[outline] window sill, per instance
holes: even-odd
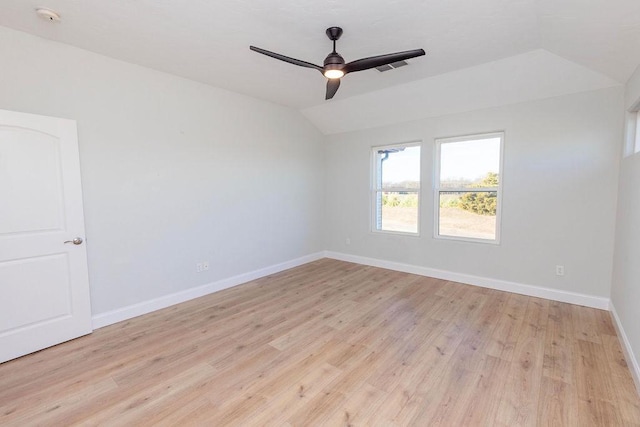
[[[450,241],[468,243],[481,244],[496,245],[500,245],[500,240],[498,239],[493,240],[476,238],[464,237],[452,236],[434,235],[434,240],[439,241]]]
[[[403,236],[416,238],[414,237],[420,237],[420,233],[404,232],[399,231],[377,230],[370,230],[370,234],[371,233],[375,235],[379,234],[380,235],[386,235]]]

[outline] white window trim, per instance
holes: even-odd
[[[435,165],[434,169],[433,186],[434,213],[433,234],[435,240],[442,240],[499,245],[501,240],[501,219],[504,169],[503,167],[505,131],[493,132],[452,137],[435,138],[434,143],[434,159]],[[446,143],[461,142],[473,140],[486,139],[492,138],[500,138],[499,181],[497,189],[495,187],[485,188],[472,188],[476,191],[497,191],[496,227],[496,240],[466,237],[439,235],[440,203],[439,199],[440,193],[440,164],[441,144]],[[454,189],[469,192],[470,188]]]
[[[640,152],[640,100],[638,100],[626,111],[625,130],[625,135],[623,153],[623,158],[636,154]]]
[[[640,112],[634,111],[627,111],[625,119],[625,135],[623,153],[623,159],[637,153],[640,148],[639,136],[640,130],[638,124],[639,119],[640,121]]]
[[[380,146],[372,146],[370,153],[371,158],[370,189],[370,232],[377,234],[385,234],[412,237],[420,237],[421,225],[422,188],[422,178],[423,174],[422,161],[422,151],[423,153],[422,141],[417,140],[404,143],[397,143]],[[382,150],[396,148],[398,147],[420,147],[420,187],[416,189],[397,188],[391,187],[381,188],[381,191],[388,191],[392,192],[397,191],[417,193],[418,197],[417,220],[417,232],[408,232],[377,229],[377,203],[376,198],[378,190],[377,185],[377,151]]]

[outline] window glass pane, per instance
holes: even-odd
[[[496,240],[496,220],[497,192],[454,192],[440,191],[439,196],[439,235],[444,236]]]
[[[440,189],[453,188],[497,187],[499,178],[500,148],[500,137],[472,140],[456,142],[442,143],[440,149]]]
[[[381,166],[381,182],[382,188],[419,188],[420,184],[420,146],[414,146],[412,147],[405,147],[386,149],[378,152],[382,159]]]
[[[635,136],[635,148],[634,153],[636,153],[640,152],[640,112],[639,110],[636,114]]]
[[[385,231],[418,234],[419,208],[420,171],[420,145],[399,145],[383,147],[374,147],[373,192],[373,218],[372,231]]]
[[[418,193],[408,192],[378,192],[381,197],[381,213],[380,211],[381,226],[380,230],[416,233],[418,232],[418,210],[419,202]]]

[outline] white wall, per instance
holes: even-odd
[[[300,257],[322,249],[321,228],[324,188],[322,135],[298,113],[289,109],[119,61],[0,27],[0,109],[76,119],[78,123],[92,301],[94,315]],[[210,271],[196,274],[195,263],[206,260],[211,262]]]
[[[513,105],[427,119],[370,130],[340,134],[329,137],[327,151],[326,248],[331,251],[437,269],[605,298],[609,298],[612,267],[613,241],[622,120],[623,89],[618,87]],[[432,186],[434,138],[486,132],[505,130],[503,183],[502,240],[500,245],[493,245],[436,240],[432,238],[433,208]],[[370,232],[370,147],[422,139],[422,232],[419,238]],[[566,276],[560,278],[555,275],[555,264],[565,265]]]
[[[636,383],[640,391],[640,323],[637,318],[640,310],[640,152],[622,159],[620,171],[615,248],[613,278],[611,295],[612,303],[619,318],[626,339],[627,349],[632,359],[632,368],[635,372]],[[629,108],[640,100],[640,68],[638,68],[626,86],[625,97],[625,108]]]
[[[310,254],[322,249],[608,298],[612,273],[613,237],[622,122],[623,92],[619,87],[427,119],[374,129],[323,137],[298,112],[0,27],[0,108],[78,120],[93,312],[103,313]],[[502,241],[499,246],[433,240],[432,236],[433,202],[431,195],[434,138],[498,130],[506,131]],[[376,234],[369,232],[369,151],[371,146],[417,140],[423,140],[423,166],[422,235],[418,238]],[[614,292],[622,318],[631,316],[623,284],[638,276],[622,272],[632,268],[629,263],[616,269]],[[616,262],[625,259],[631,216],[621,214]],[[637,173],[637,158],[626,159],[621,174]],[[210,260],[211,271],[195,274],[195,262]],[[635,195],[621,183],[621,203]],[[566,276],[555,277],[555,264],[565,264]]]

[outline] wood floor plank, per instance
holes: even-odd
[[[166,380],[151,384],[143,390],[131,396],[126,400],[117,401],[101,410],[94,413],[82,421],[89,424],[98,425],[104,425],[108,423],[115,425],[132,425],[141,420],[145,420],[159,409],[164,408],[175,401],[176,395],[191,388],[199,386],[203,383],[210,384],[215,371],[211,366],[205,363],[200,363]]]
[[[494,423],[499,406],[500,401],[496,397],[502,395],[506,386],[510,367],[510,363],[504,360],[491,356],[487,356],[484,360],[484,366],[475,372],[472,387],[472,396],[468,401],[465,408],[460,411],[461,416],[457,425],[464,426],[488,426]]]
[[[537,415],[538,403],[542,378],[544,355],[544,347],[549,305],[549,301],[530,297],[523,322],[515,348],[512,362],[506,385],[503,390],[497,415],[497,422],[504,425],[527,425],[534,426],[538,423]]]
[[[596,314],[596,310],[585,310],[578,306],[572,305],[571,308],[572,312],[573,328],[574,334],[577,339],[593,342],[600,345],[602,342],[599,331],[600,322]]]
[[[616,392],[610,364],[607,359],[605,350],[603,345],[580,339],[575,339],[575,345],[574,356],[576,368],[574,374],[578,397],[585,401],[600,399],[605,400],[611,400],[615,399]]]
[[[309,425],[326,424],[333,417],[335,412],[341,410],[352,395],[366,386],[366,380],[372,371],[378,368],[385,360],[383,353],[377,352],[371,352],[364,358],[363,362],[359,364],[352,369],[344,372],[333,381],[315,398],[310,403],[311,413],[306,412],[308,408],[304,408],[295,413],[288,421],[293,425]]]
[[[617,336],[614,324],[613,323],[613,319],[610,312],[603,310],[593,310],[595,317],[598,333],[603,336]]]
[[[545,376],[542,380],[540,392],[540,398],[538,402],[538,416],[539,424],[550,427],[559,426],[578,426],[578,415],[575,410],[578,406],[578,399],[574,391],[574,387],[570,384],[560,380]]]
[[[489,305],[487,296],[480,294],[472,293],[475,307],[477,307],[477,314],[474,320],[468,323],[464,338],[455,351],[453,358],[458,369],[462,369],[472,372],[476,372],[483,367],[485,360],[487,356],[485,351],[496,325],[496,321],[500,314],[497,310],[500,306],[492,303]]]
[[[439,326],[441,322],[433,319],[429,319],[429,323],[423,325],[423,329],[424,333],[420,335],[414,335],[414,340],[398,340],[390,350],[395,362],[386,364],[376,371],[372,373],[368,379],[368,383],[381,390],[388,391],[396,388],[400,383],[401,379],[406,377],[409,372],[416,371],[424,362],[423,358],[425,346],[430,346],[434,337],[440,331]]]
[[[387,392],[386,400],[374,411],[369,414],[366,419],[362,421],[361,425],[368,426],[393,427],[401,425],[394,420],[411,399],[411,395],[401,386],[399,385]]]
[[[624,427],[632,425],[625,423],[621,416],[620,412],[616,409],[615,405],[610,402],[598,399],[579,399],[576,410],[578,418],[577,426],[619,426]]]
[[[424,425],[435,426],[458,425],[459,421],[458,418],[467,406],[467,402],[471,400],[473,391],[473,374],[459,367],[452,365],[448,365],[443,374],[439,377],[439,381],[433,382],[433,386],[422,390],[418,395],[419,396],[420,408],[413,415],[409,423],[411,425],[418,425],[423,422]]]
[[[0,365],[0,426],[52,425],[167,426],[181,425],[280,426],[335,425],[399,427],[413,425],[509,426],[522,425],[605,425],[640,426],[640,402],[608,312],[324,258],[308,264],[97,330],[92,334]]]
[[[528,297],[512,293],[509,297],[495,328],[494,333],[490,339],[486,349],[486,354],[509,361],[512,361],[524,317],[528,301]]]
[[[328,426],[366,426],[369,414],[375,413],[388,397],[386,393],[368,384],[364,383],[349,393],[344,402],[331,414],[326,418],[325,423]]]
[[[392,421],[400,425],[408,425],[419,420],[421,414],[425,417],[432,417],[437,408],[443,399],[443,393],[448,387],[448,380],[462,381],[467,379],[459,377],[465,370],[455,366],[454,355],[461,343],[472,330],[470,326],[474,324],[475,318],[481,313],[476,302],[476,295],[465,286],[463,296],[459,303],[450,308],[454,311],[448,315],[441,322],[443,326],[437,335],[428,341],[428,345],[422,352],[422,364],[417,365],[412,371],[407,373],[400,381],[403,393],[410,397],[399,413],[395,415]]]
[[[37,401],[21,402],[14,402],[0,408],[1,413],[9,417],[1,423],[4,426],[49,425],[69,425],[74,419],[73,415],[79,406],[80,408],[86,400],[99,400],[109,391],[117,390],[117,385],[110,377],[97,381],[84,384],[82,388],[78,388],[61,393],[41,395]]]
[[[640,426],[640,399],[635,399],[635,385],[627,365],[621,346],[620,342],[617,336],[603,335],[602,339],[608,366],[613,377],[616,391],[616,400],[624,403],[620,406],[622,419],[629,425],[636,425]]]
[[[310,370],[296,382],[292,382],[290,386],[284,387],[280,390],[261,390],[260,394],[267,399],[268,403],[266,407],[254,414],[248,421],[251,425],[270,426],[279,426],[284,425],[289,418],[298,411],[307,406],[310,400],[322,392],[322,389],[339,376],[342,371],[327,363],[323,363],[319,368]]]
[[[573,345],[574,337],[571,305],[565,303],[555,302],[551,302],[549,308],[549,314],[547,324],[546,340],[544,348],[544,358],[543,375],[548,378],[554,379],[571,384],[573,383]]]

